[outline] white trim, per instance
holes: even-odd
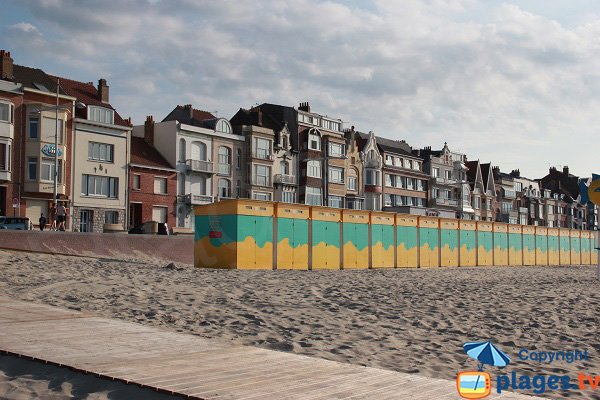
[[[130,162],[129,167],[133,167],[149,169],[157,170],[161,171],[172,172],[179,172],[175,169],[174,169],[159,167],[144,165],[143,165],[131,163]]]
[[[26,87],[23,88],[24,92],[28,92],[49,96],[53,98],[56,99],[57,95],[56,93],[54,92],[48,92],[35,89]],[[61,99],[76,101],[77,101],[77,98],[75,97],[70,96],[62,94],[59,94],[58,97]]]
[[[225,132],[220,132],[205,128],[197,127],[192,125],[188,125],[177,121],[178,127],[178,133],[182,134],[181,130],[189,131],[189,132],[207,135],[208,136],[212,136],[220,138],[225,138],[242,142],[245,142],[245,137],[240,135],[224,133]]]

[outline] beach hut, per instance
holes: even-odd
[[[289,269],[308,270],[308,257],[309,227],[310,207],[299,204],[276,203],[275,210],[276,223],[275,225],[277,241],[276,252],[276,269]]]
[[[560,228],[558,236],[559,236],[559,263],[562,265],[571,265],[571,252],[570,233],[570,229],[566,228]]]
[[[342,212],[343,268],[346,269],[369,268],[369,211],[353,210],[344,209]]]
[[[242,199],[223,201],[195,208],[195,225],[194,252],[195,266],[204,268],[253,269],[273,269],[273,221],[274,205],[270,202]]]
[[[559,232],[558,228],[547,228],[547,239],[548,265],[560,265],[559,236]]]
[[[459,221],[455,219],[440,219],[439,225],[440,233],[440,265],[443,267],[457,267],[459,264]]]
[[[398,268],[413,267],[415,268],[419,266],[418,259],[418,217],[413,215],[401,214],[396,214],[396,239],[397,243],[396,260],[396,265]]]
[[[595,249],[599,247],[600,247],[600,243],[598,240],[598,232],[590,232],[591,236],[590,240],[591,250],[591,264],[593,265],[597,265],[598,263],[598,255],[599,251]]]
[[[493,235],[494,257],[494,266],[504,266],[508,265],[508,225],[505,223],[498,223],[494,222],[493,225]]]
[[[370,218],[371,240],[370,244],[371,250],[371,268],[391,268],[395,267],[395,217],[394,213],[378,212],[370,212]]]
[[[522,226],[522,246],[523,264],[528,266],[532,265],[536,265],[536,247],[535,226]]]
[[[439,267],[439,219],[431,217],[418,217],[419,256],[419,267],[423,268],[426,267]]]
[[[581,258],[581,240],[580,231],[575,229],[570,229],[570,249],[571,247],[570,263],[572,265],[582,265]]]
[[[548,229],[544,227],[535,227],[535,252],[536,250],[535,259],[535,265],[542,266],[548,265]]]
[[[523,265],[523,255],[522,248],[523,234],[521,225],[511,224],[507,226],[508,232],[508,265],[517,266]]]
[[[587,231],[582,231],[580,232],[581,238],[580,237],[581,247],[581,264],[586,265],[591,265],[590,242],[591,232]]]
[[[476,230],[477,238],[477,266],[493,266],[493,253],[494,249],[493,244],[493,224],[494,223],[490,222],[476,221],[477,231]]]
[[[341,241],[341,210],[329,208],[312,206],[310,211],[311,229],[311,241],[310,268],[314,270],[323,269],[340,269],[341,265],[341,249],[340,245]]]
[[[474,221],[459,220],[459,243],[460,247],[459,258],[459,266],[477,266],[477,240],[476,235],[477,223]]]

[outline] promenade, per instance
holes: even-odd
[[[444,399],[458,399],[454,381],[430,378],[422,376],[347,364],[310,357],[232,344],[114,319],[102,318],[86,313],[0,297],[0,352],[67,367],[86,373],[192,399],[268,400],[299,399],[307,400],[328,399],[409,399],[413,400]],[[494,394],[488,399],[534,399],[529,396],[505,392],[500,395]]]

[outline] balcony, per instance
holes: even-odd
[[[457,183],[457,181],[453,179],[444,178],[440,177],[435,177],[434,180],[435,183],[438,184],[453,185]]]
[[[457,206],[457,200],[453,199],[437,198],[435,198],[435,204],[438,205],[452,206],[453,207]]]
[[[12,173],[9,171],[3,170],[1,166],[0,167],[0,181],[11,181],[12,179]]]
[[[213,202],[213,197],[204,195],[186,194],[188,195],[182,196],[185,204],[190,205],[198,205],[209,204]]]
[[[292,175],[282,174],[276,174],[274,177],[274,183],[280,184],[295,185],[296,185],[296,176]]]
[[[231,175],[231,165],[229,164],[222,163],[218,163],[217,168],[217,174],[222,175]]]
[[[269,153],[261,151],[254,151],[250,154],[252,158],[262,160],[273,161],[273,155]]]
[[[252,177],[248,177],[248,184],[250,184],[256,186],[268,187],[272,187],[272,183],[270,177],[260,176],[250,176]]]
[[[529,212],[528,208],[524,207],[519,207],[519,213],[523,214],[527,214]]]
[[[214,173],[213,168],[213,163],[209,161],[197,160],[190,159],[186,160],[186,167],[187,171],[203,173],[210,173],[210,174]]]
[[[14,138],[14,125],[6,122],[0,121],[0,137],[7,139],[13,140]]]

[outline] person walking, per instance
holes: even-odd
[[[50,229],[52,232],[52,230],[56,231],[57,229],[56,213],[57,211],[56,204],[54,203],[52,203],[49,212],[50,223],[51,223]]]
[[[40,231],[44,231],[45,227],[45,226],[47,222],[46,218],[45,218],[43,213],[42,213],[39,219],[39,227]]]
[[[57,229],[60,231],[65,231],[66,210],[66,209],[62,203],[59,203],[59,204],[56,209],[56,213],[57,223],[58,224]]]

